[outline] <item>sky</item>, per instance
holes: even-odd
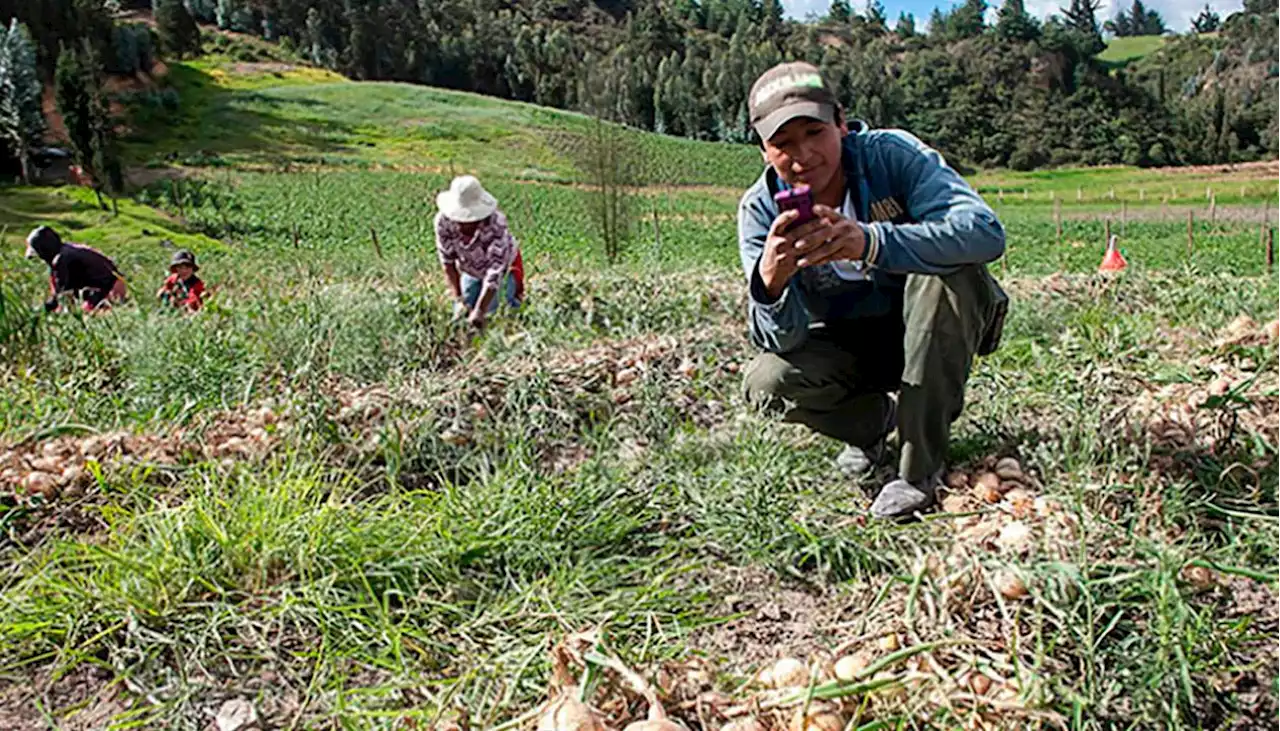
[[[1206,0],[1143,0],[1146,6],[1161,13],[1167,26],[1173,31],[1184,32],[1190,28],[1190,22],[1204,6]],[[904,11],[914,13],[918,28],[923,28],[934,6],[946,9],[961,3],[944,0],[881,0],[891,23]],[[830,4],[830,0],[781,0],[789,16],[801,19],[812,13],[824,15]],[[1041,18],[1060,12],[1058,7],[1069,5],[1070,0],[1024,0],[1028,11]],[[1244,6],[1242,0],[1210,0],[1210,5],[1223,19]],[[1100,23],[1114,16],[1118,6],[1127,8],[1132,0],[1104,0],[1098,15]],[[865,0],[850,0],[850,4],[859,12],[865,5]],[[1002,0],[987,0],[992,7],[990,17],[994,20],[994,12]]]

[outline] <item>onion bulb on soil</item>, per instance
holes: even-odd
[[[537,731],[604,731],[605,727],[598,714],[591,707],[571,696],[577,690],[571,687],[566,689],[566,693],[551,704],[538,719]]]
[[[459,447],[466,446],[470,441],[469,435],[463,430],[454,426],[451,426],[440,433],[440,437],[442,441],[451,446]]]
[[[19,486],[29,494],[39,494],[46,499],[52,499],[57,494],[58,480],[54,475],[45,472],[33,471],[23,478]]]
[[[983,472],[977,476],[974,482],[974,494],[987,503],[997,503],[1001,498],[1001,480],[994,472]]]
[[[1024,481],[1024,475],[1020,463],[1014,458],[1007,457],[999,460],[995,467],[995,473],[1001,480]]]
[[[623,386],[628,384],[637,380],[640,374],[638,370],[633,368],[625,368],[616,372],[615,377],[615,384],[619,386]]]
[[[853,682],[859,675],[869,664],[869,658],[864,654],[860,652],[852,655],[847,655],[838,659],[835,664],[835,675],[838,680],[845,683]]]
[[[794,713],[789,724],[788,731],[843,731],[845,724],[845,720],[837,705],[816,701],[810,703],[807,714],[803,705],[798,707]]]
[[[771,688],[774,687],[773,673],[773,667],[770,665],[760,670],[757,674],[756,679],[759,684],[767,688]]]
[[[878,646],[882,651],[889,652],[896,652],[900,647],[899,637],[895,633],[891,633],[880,638],[878,642]]]
[[[1280,340],[1280,320],[1273,320],[1264,326],[1264,337],[1271,342],[1275,342]]]
[[[721,731],[767,731],[767,727],[760,721],[754,717],[747,717],[747,718],[735,720],[721,727]]]
[[[809,684],[809,673],[805,664],[798,659],[787,657],[779,660],[772,666],[770,675],[772,683],[775,688],[781,688],[805,686]]]
[[[994,582],[995,586],[1002,596],[1007,599],[1018,599],[1024,597],[1028,594],[1028,590],[1024,581],[1016,574],[1011,571],[1005,570],[997,573],[994,578]]]
[[[974,671],[969,676],[967,680],[967,685],[972,692],[978,695],[984,695],[990,688],[992,683],[989,677],[979,671]]]
[[[1196,565],[1188,565],[1182,571],[1182,577],[1194,587],[1198,589],[1205,589],[1211,587],[1214,583],[1212,571],[1202,566]]]
[[[945,478],[945,483],[948,489],[954,491],[961,491],[965,489],[969,486],[969,475],[963,471],[955,470],[948,473]]]

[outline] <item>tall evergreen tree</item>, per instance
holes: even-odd
[[[900,14],[894,29],[896,35],[904,40],[912,38],[916,35],[915,19],[913,14],[904,11]]]
[[[55,101],[66,128],[75,161],[90,176],[101,207],[106,208],[101,195],[104,190],[116,195],[123,189],[123,175],[114,137],[113,125],[101,80],[101,64],[92,46],[86,42],[78,48],[65,48],[59,57],[55,73]]]
[[[1106,46],[1102,39],[1096,13],[1101,6],[1102,0],[1071,0],[1070,8],[1061,8],[1067,28],[1076,34],[1079,39],[1076,44],[1081,53],[1086,56],[1091,56],[1103,50]]]
[[[998,12],[996,27],[997,35],[1003,39],[1015,41],[1031,41],[1040,37],[1040,30],[1039,23],[1026,11],[1024,0],[1006,0]]]
[[[850,22],[853,15],[851,7],[848,0],[832,0],[829,7],[827,15],[827,20],[832,23],[843,24]]]
[[[1221,26],[1221,18],[1207,3],[1199,14],[1192,21],[1192,28],[1195,33],[1199,34],[1212,33],[1218,31]]]
[[[182,58],[190,54],[200,52],[200,32],[195,20],[187,9],[182,0],[156,0],[154,19],[162,48],[169,54],[177,58]]]
[[[42,108],[42,89],[37,70],[35,47],[27,28],[13,17],[7,30],[0,29],[0,137],[12,150],[20,161],[24,182],[31,179],[31,152],[38,145],[45,130],[45,121]]]
[[[965,0],[965,2],[953,11],[947,19],[948,27],[948,36],[957,39],[971,38],[982,34],[985,29],[985,15],[987,8],[986,0]]]
[[[885,33],[888,29],[888,22],[883,4],[878,0],[867,0],[865,16],[866,24],[869,29],[876,33]]]

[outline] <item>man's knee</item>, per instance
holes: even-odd
[[[744,385],[748,401],[752,403],[765,403],[777,398],[790,397],[794,384],[794,379],[791,373],[796,368],[790,363],[775,353],[762,353],[752,360],[744,373]]]

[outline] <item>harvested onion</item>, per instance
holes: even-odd
[[[805,686],[809,683],[809,674],[806,665],[798,659],[787,657],[779,660],[773,665],[770,675],[772,683],[775,688],[781,688]]]
[[[859,675],[869,664],[868,658],[862,653],[841,657],[836,661],[834,670],[836,678],[842,682],[847,683],[851,682],[856,679]]]
[[[807,715],[803,706],[796,709],[789,724],[789,731],[843,731],[845,724],[845,720],[836,705],[819,702],[812,702],[809,707]]]
[[[554,701],[539,718],[537,727],[538,731],[604,731],[604,726],[597,713],[586,704],[567,694]],[[569,691],[575,690],[569,687]]]
[[[968,680],[968,684],[973,693],[979,695],[984,695],[990,688],[992,683],[989,677],[982,673],[975,671],[970,676]]]
[[[994,583],[997,589],[1004,598],[1009,599],[1016,599],[1024,597],[1028,594],[1028,590],[1022,579],[1017,575],[1011,571],[1000,571],[994,578]]]
[[[20,484],[22,489],[31,494],[39,494],[46,499],[51,499],[57,494],[57,478],[53,475],[45,472],[37,471],[33,471],[23,478]]]

